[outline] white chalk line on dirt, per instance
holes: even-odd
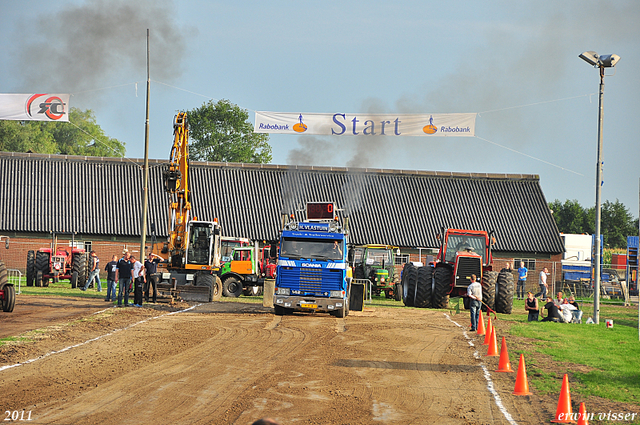
[[[489,391],[493,396],[497,406],[504,416],[509,423],[513,425],[517,425],[517,422],[511,416],[502,402],[501,398],[496,390],[489,371],[484,363],[480,363],[480,367],[483,369],[484,376],[487,381],[487,387]],[[451,322],[462,329],[464,327],[459,324],[451,319],[449,315],[445,313],[445,317]],[[471,346],[474,346],[467,333],[466,330],[463,330],[463,334]],[[479,359],[481,358],[477,350],[474,353],[474,358]]]
[[[163,317],[189,311],[201,305],[202,304],[197,304],[186,309],[172,312],[148,318],[123,328],[117,329],[111,332],[74,345],[66,347],[60,350],[50,352],[38,357],[24,361],[24,362],[4,366],[0,367],[0,372],[16,367],[32,363],[56,354],[59,354],[101,339],[112,335],[118,332],[127,330],[143,323]],[[111,307],[95,313],[93,314],[97,314],[116,307]]]

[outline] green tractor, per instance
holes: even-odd
[[[393,298],[399,302],[402,298],[402,289],[399,275],[395,269],[395,257],[399,250],[397,247],[386,245],[365,245],[353,247],[351,251],[352,262],[354,269],[354,275],[355,279],[363,279],[371,281],[371,287],[372,295],[379,295],[384,292],[386,298]]]

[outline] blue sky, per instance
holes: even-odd
[[[501,1],[479,2],[381,1],[312,2],[308,1],[232,2],[202,1],[72,1],[50,2],[1,0],[0,33],[5,46],[0,52],[0,93],[72,93],[71,106],[93,110],[105,133],[126,143],[128,158],[144,157],[146,28],[151,30],[150,158],[169,157],[175,112],[194,108],[209,100],[227,99],[249,111],[253,122],[253,111],[349,113],[431,113],[478,112],[475,138],[366,137],[326,137],[271,135],[274,164],[289,164],[486,173],[538,174],[547,201],[576,199],[584,206],[594,205],[599,72],[577,57],[583,50],[618,54],[622,58],[615,70],[607,70],[604,100],[604,173],[603,200],[621,200],[637,218],[640,169],[640,142],[635,134],[640,106],[640,1]]]

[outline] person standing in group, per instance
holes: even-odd
[[[527,298],[525,301],[525,309],[528,313],[528,322],[534,321],[538,322],[539,314],[539,308],[538,299],[534,297],[533,292],[527,292]]]
[[[87,280],[83,288],[81,288],[82,291],[86,291],[93,280],[96,279],[97,283],[97,293],[102,291],[100,278],[99,277],[100,268],[99,267],[99,259],[95,251],[91,249],[89,259],[89,275]]]
[[[547,298],[548,287],[547,280],[548,268],[544,267],[539,276],[539,282],[540,290],[539,294],[535,294],[540,296],[541,299],[544,300]]]
[[[480,283],[476,281],[476,275],[472,274],[470,278],[471,282],[467,290],[467,295],[470,299],[469,306],[470,310],[471,322],[471,331],[476,331],[478,324],[482,298],[482,287]]]
[[[144,272],[144,265],[133,256],[131,256],[132,270],[132,274],[134,285],[134,306],[138,307],[142,307],[142,300],[143,286],[145,281]]]
[[[123,257],[118,261],[117,266],[117,274],[119,287],[118,296],[118,306],[122,306],[123,294],[124,296],[124,306],[128,308],[129,292],[129,284],[132,278],[132,265],[130,261],[130,254],[126,248],[123,252]]]
[[[149,303],[149,295],[150,287],[153,286],[153,293],[152,302],[155,304],[157,300],[157,287],[156,278],[152,275],[157,272],[157,267],[158,263],[162,261],[162,257],[159,256],[153,253],[149,253],[148,257],[144,263],[145,276],[146,278],[144,288],[144,294],[145,302]]]
[[[105,301],[116,301],[116,284],[117,266],[118,262],[117,255],[112,255],[112,261],[106,264],[105,270],[107,273],[107,293]]]
[[[520,263],[520,267],[518,270],[517,293],[517,299],[524,299],[526,282],[528,271],[529,270],[525,267],[525,263],[521,261]]]

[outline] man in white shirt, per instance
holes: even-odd
[[[471,283],[468,287],[467,291],[467,295],[470,299],[469,305],[471,318],[471,331],[476,331],[477,329],[478,323],[482,300],[482,287],[479,282],[476,281],[476,275],[472,274],[470,278]]]
[[[564,323],[571,323],[573,318],[573,311],[577,310],[576,307],[569,303],[567,299],[565,298],[559,308],[561,311]]]

